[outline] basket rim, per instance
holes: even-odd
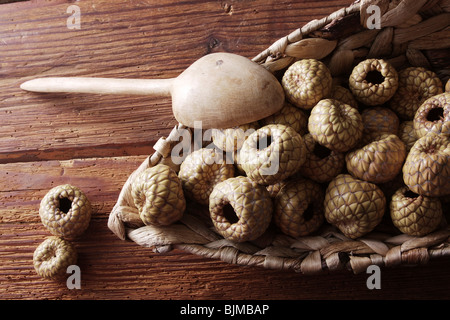
[[[154,147],[160,150],[147,157],[129,177],[122,190],[118,201],[109,215],[108,226],[113,233],[122,240],[128,239],[144,247],[152,248],[155,252],[164,253],[174,249],[178,249],[208,258],[221,260],[229,263],[248,266],[257,266],[272,269],[290,269],[305,274],[309,274],[346,269],[357,273],[364,272],[370,264],[385,267],[425,264],[430,260],[450,255],[450,227],[446,226],[425,236],[417,237],[403,234],[397,235],[386,234],[375,231],[357,239],[348,239],[333,226],[327,225],[314,235],[296,238],[271,231],[264,235],[265,239],[260,239],[256,242],[242,243],[235,243],[222,238],[192,212],[187,212],[179,222],[168,227],[145,226],[141,220],[131,197],[131,185],[137,175],[144,170],[157,164],[178,140],[179,136],[187,127],[179,123],[167,138],[162,137]],[[264,248],[268,240],[271,244]]]

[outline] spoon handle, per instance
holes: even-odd
[[[154,96],[170,96],[172,85],[174,78],[168,79],[126,79],[104,78],[82,77],[49,77],[47,78],[39,78],[27,81],[21,84],[21,88],[27,91],[53,93],[57,92],[78,93],[113,94],[151,95]]]

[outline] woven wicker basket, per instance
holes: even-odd
[[[108,226],[121,240],[129,239],[139,245],[151,248],[156,252],[162,253],[177,249],[214,259],[219,259],[232,264],[278,269],[290,269],[306,274],[346,269],[355,273],[364,272],[370,264],[384,267],[423,264],[431,259],[450,255],[450,228],[444,220],[440,229],[424,237],[406,236],[395,229],[387,218],[373,231],[362,238],[354,240],[347,238],[334,227],[326,224],[311,236],[296,238],[289,237],[272,228],[255,242],[235,243],[224,239],[215,232],[211,222],[204,213],[206,209],[194,204],[189,204],[182,220],[168,227],[145,226],[140,219],[131,195],[131,185],[137,175],[144,170],[159,163],[170,163],[170,151],[180,140],[181,131],[190,129],[179,123],[167,138],[161,138],[154,146],[155,153],[150,156],[129,176],[109,217]],[[335,78],[346,77],[357,63],[365,58],[385,58],[398,69],[408,66],[421,66],[435,71],[445,85],[450,75],[449,57],[450,39],[450,1],[446,0],[362,0],[335,12],[320,20],[314,20],[277,41],[253,59],[277,75],[281,74],[291,63],[302,58],[315,58],[325,62]],[[381,14],[380,29],[369,29],[365,23],[373,13],[367,8],[371,5],[377,5]],[[444,201],[444,212],[448,214],[450,201]]]

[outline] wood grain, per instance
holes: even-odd
[[[18,86],[26,80],[42,76],[93,76],[133,78],[164,78],[176,76],[198,58],[210,52],[225,51],[253,57],[278,39],[313,19],[321,18],[342,7],[351,4],[351,0],[300,1],[251,0],[247,1],[125,1],[70,1],[56,0],[52,1],[28,1],[0,5],[0,286],[0,299],[316,299],[347,299],[448,298],[450,259],[434,260],[423,266],[386,269],[382,271],[382,290],[369,290],[366,286],[367,274],[354,275],[346,271],[314,276],[306,276],[288,271],[266,270],[261,268],[236,266],[175,250],[165,254],[157,254],[130,241],[120,241],[107,227],[108,216],[128,175],[153,151],[152,146],[160,137],[168,134],[175,124],[169,100],[142,97],[70,94],[32,94],[21,91]],[[93,203],[94,211],[90,226],[84,235],[76,241],[82,275],[80,290],[69,290],[64,283],[41,279],[32,268],[33,250],[50,234],[40,222],[38,214],[40,200],[50,188],[63,183],[71,183],[83,189]],[[81,11],[81,30],[67,29],[67,6],[77,4]]]
[[[267,299],[307,299],[395,298],[406,295],[410,297],[425,298],[448,295],[448,275],[442,269],[450,260],[432,261],[423,267],[388,269],[382,271],[382,290],[369,291],[366,286],[367,274],[354,275],[348,271],[312,276],[305,276],[289,271],[267,270],[260,268],[235,266],[219,261],[206,259],[177,250],[164,254],[153,253],[150,249],[140,247],[130,241],[122,241],[115,237],[106,226],[108,214],[115,202],[121,187],[130,173],[144,160],[145,156],[101,158],[0,164],[0,255],[1,297],[7,299]],[[32,256],[35,248],[50,234],[40,222],[38,213],[40,200],[51,187],[64,183],[70,183],[80,186],[92,202],[94,210],[90,226],[83,236],[74,242],[79,253],[78,263],[82,273],[82,290],[68,290],[65,283],[42,279],[35,272],[32,265]],[[241,290],[243,280],[246,288]]]

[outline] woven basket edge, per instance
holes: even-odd
[[[291,269],[306,274],[316,274],[326,270],[333,271],[345,269],[351,270],[355,273],[364,272],[369,265],[387,266],[386,267],[408,264],[421,264],[426,263],[431,259],[450,256],[449,240],[450,229],[448,226],[427,236],[429,237],[439,234],[441,242],[435,243],[429,246],[412,247],[402,251],[402,245],[393,245],[385,255],[375,251],[361,255],[350,254],[339,252],[335,252],[325,257],[321,254],[321,250],[311,250],[305,257],[299,258],[253,255],[240,251],[233,247],[223,247],[219,249],[206,248],[203,244],[177,243],[170,244],[171,247],[207,257],[222,260],[226,262],[240,265],[257,266],[273,269]],[[134,228],[126,227],[127,221],[124,221],[121,208],[126,207],[133,209],[133,205],[125,200],[128,188],[134,176],[141,170],[159,163],[177,135],[178,130],[183,129],[183,125],[178,124],[173,129],[169,137],[160,139],[155,147],[156,151],[143,162],[130,176],[121,191],[118,201],[109,215],[108,226],[120,239],[125,240],[129,231],[139,229],[140,225]],[[279,48],[286,48],[287,44],[300,41],[308,34],[329,23],[331,19],[352,13],[360,9],[361,1],[355,1],[351,6],[336,11],[320,20],[313,21],[275,42],[268,48],[253,58],[253,61],[264,64],[264,60],[276,52],[280,52]],[[363,241],[359,243],[368,246]]]

